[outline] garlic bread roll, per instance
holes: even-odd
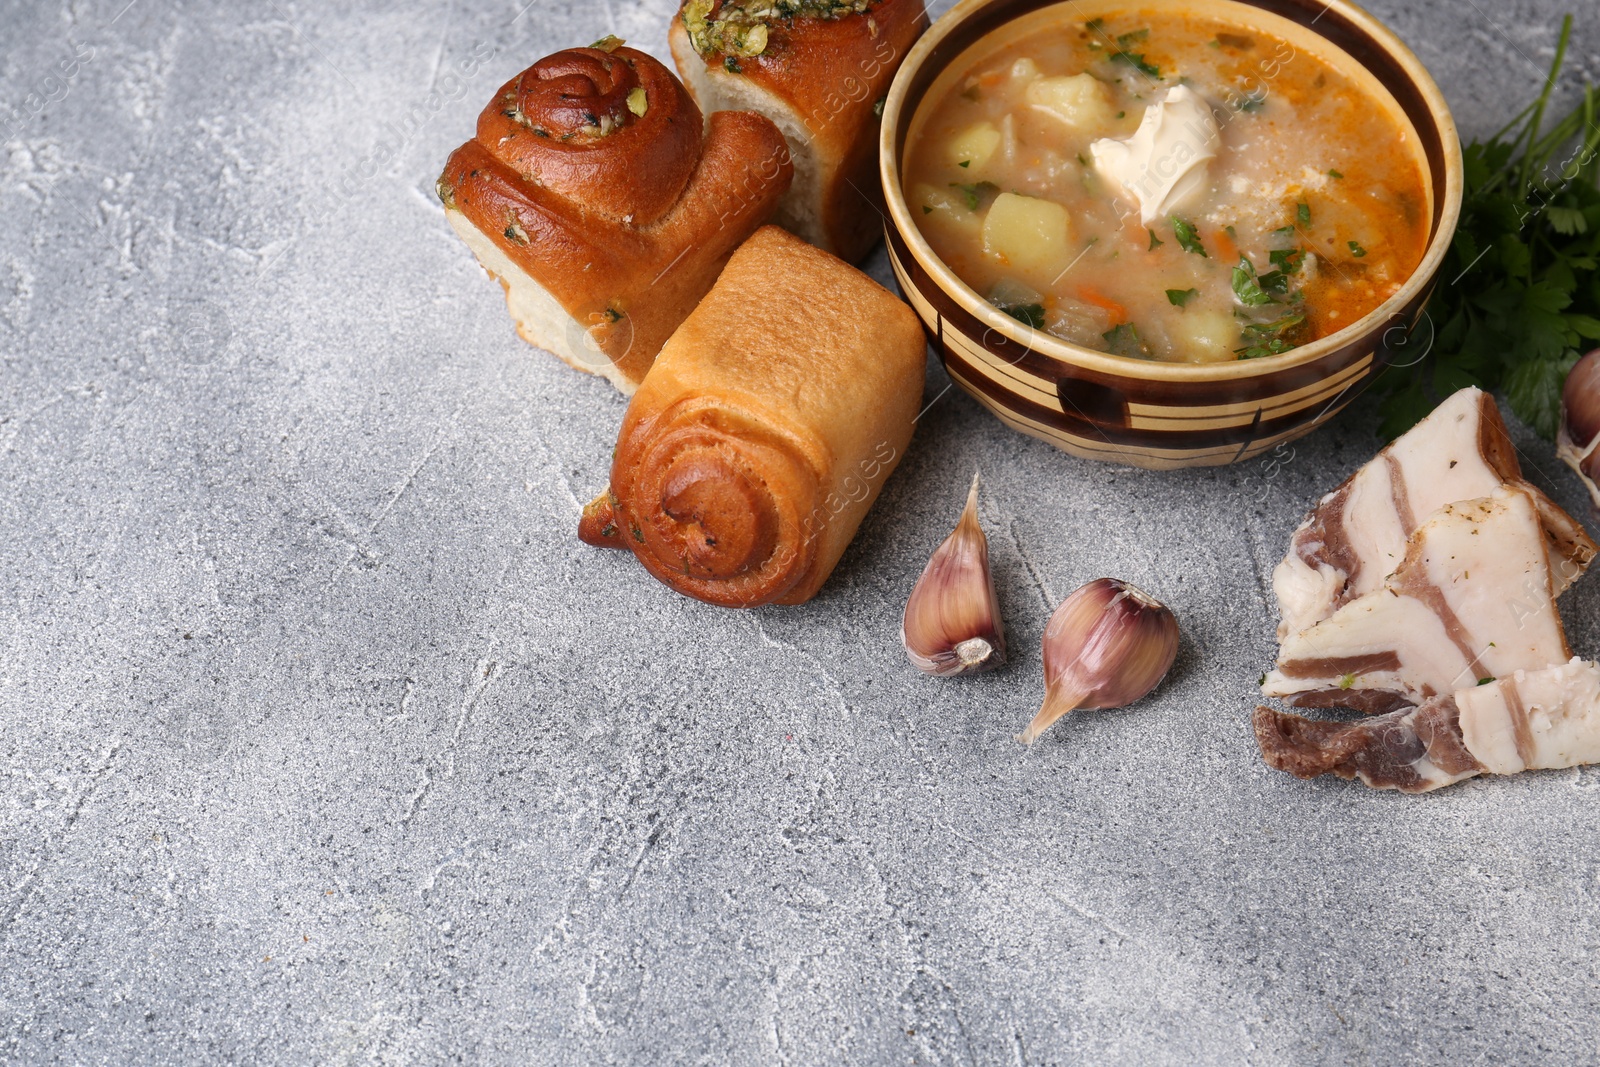
[[[899,65],[928,24],[922,0],[793,0],[779,5],[763,0],[684,0],[669,29],[669,43],[678,72],[700,108],[709,115],[728,108],[754,111],[771,119],[786,136],[794,163],[795,181],[781,200],[773,222],[852,263],[861,259],[881,238],[885,206],[877,173],[879,110]]]
[[[911,309],[861,272],[775,227],[763,227],[732,257],[715,286],[667,343],[630,403],[619,437],[608,490],[585,509],[579,535],[590,544],[630,549],[656,579],[691,597],[727,607],[801,603],[814,595],[832,571],[910,440],[922,393],[926,339]]]

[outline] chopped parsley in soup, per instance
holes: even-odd
[[[1354,323],[1396,293],[1419,265],[1429,236],[1430,206],[1415,136],[1390,107],[1319,57],[1253,28],[1199,16],[1150,11],[1089,22],[1051,22],[1050,30],[1002,43],[945,81],[944,96],[925,101],[906,157],[904,188],[910,210],[935,252],[969,287],[1017,319],[1077,345],[1130,357],[1179,362],[1218,362],[1278,355]]]

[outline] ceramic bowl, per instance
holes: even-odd
[[[886,229],[890,258],[903,293],[922,319],[952,380],[1009,425],[1086,458],[1150,468],[1220,465],[1252,459],[1323,424],[1357,396],[1386,367],[1403,374],[1433,341],[1424,310],[1458,221],[1463,181],[1460,143],[1447,105],[1429,74],[1399,39],[1369,14],[1345,0],[1145,0],[1120,7],[1090,0],[964,0],[931,27],[906,58],[885,101],[879,168],[888,206]],[[1057,17],[1067,25],[1120,11],[1150,13],[1164,9],[1211,15],[1258,28],[1313,51],[1340,71],[1363,65],[1384,86],[1418,139],[1432,199],[1430,241],[1415,274],[1388,301],[1339,332],[1275,357],[1210,364],[1184,364],[1131,359],[1087,349],[1034,330],[989,304],[939,260],[919,231],[902,191],[901,166],[919,104],[966,68],[968,50],[1020,19]]]

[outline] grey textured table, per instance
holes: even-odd
[[[665,1],[321,4],[101,0],[39,5],[0,2],[0,363],[0,1059],[23,1062],[950,1063],[1576,1063],[1600,1058],[1600,772],[1475,781],[1423,799],[1291,779],[1261,764],[1246,719],[1274,647],[1266,579],[1302,509],[1373,451],[1371,415],[1353,411],[1279,463],[1161,475],[1088,465],[1004,429],[959,392],[940,397],[836,576],[812,605],[736,613],[699,605],[650,582],[631,557],[584,548],[573,536],[580,503],[602,485],[623,399],[515,339],[498,293],[444,224],[431,182],[499,81],[548,51],[614,32],[664,56]],[[1029,751],[1010,740],[1038,704],[1041,628],[1059,597],[1101,573],[1145,584],[1179,612],[1186,646],[1169,684],[1136,710],[1074,717]],[[1003,674],[941,683],[912,672],[897,641],[898,612],[929,552],[951,525],[974,466],[987,475],[982,512],[1017,656]],[[1491,131],[1538,88],[1562,0],[1486,5],[1387,1],[1376,6],[1438,76],[1468,134]],[[1575,511],[1588,506],[1547,445],[1518,430],[1533,479]],[[1563,604],[1576,648],[1600,654],[1600,579],[1592,577]],[[1600,14],[1585,0],[1571,70],[1600,76]]]

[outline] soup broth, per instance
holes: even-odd
[[[1180,362],[1215,362],[1275,356],[1349,326],[1390,298],[1419,266],[1429,238],[1431,205],[1415,136],[1374,81],[1358,82],[1319,57],[1261,28],[1153,8],[1084,22],[1064,17],[968,53],[924,102],[913,127],[904,166],[904,192],[913,217],[938,256],[977,293],[1021,321],[1078,345],[1129,357]]]

